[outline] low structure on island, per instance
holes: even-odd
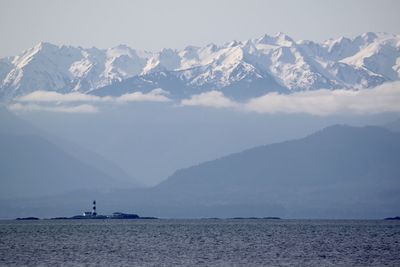
[[[76,215],[70,218],[62,218],[65,219],[106,219],[109,217],[105,215],[98,215],[96,209],[96,200],[94,200],[93,203],[92,211],[87,211],[82,213],[84,214],[80,215]],[[61,219],[59,218],[52,218],[55,219]]]

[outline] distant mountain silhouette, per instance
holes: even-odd
[[[302,139],[258,147],[202,164],[178,171],[173,175],[139,199],[135,199],[135,205],[141,204],[158,212],[157,216],[172,214],[178,216],[272,216],[340,218],[379,218],[385,215],[400,213],[400,139],[400,135],[378,127],[355,127],[336,125],[325,129]]]
[[[305,138],[269,145],[257,147],[178,171],[161,184],[150,189],[121,190],[116,193],[101,194],[96,196],[104,211],[120,210],[142,214],[146,216],[169,217],[254,217],[277,216],[285,218],[380,218],[389,217],[400,212],[400,134],[378,127],[355,127],[336,125],[317,132]],[[69,197],[45,198],[33,202],[20,200],[19,204],[37,210],[42,214],[28,214],[14,213],[20,216],[51,215],[62,210],[78,209],[78,203],[84,203],[85,195],[77,193]],[[1,208],[10,212],[19,208],[8,203]]]

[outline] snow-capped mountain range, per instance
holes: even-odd
[[[400,35],[368,32],[352,39],[343,37],[336,39],[330,39],[321,43],[310,41],[296,41],[281,32],[272,37],[268,35],[242,42],[234,41],[220,45],[210,44],[204,47],[189,46],[182,50],[164,49],[158,52],[149,52],[136,50],[124,45],[106,49],[59,46],[42,42],[17,56],[0,59],[0,100],[9,100],[38,90],[53,91],[64,93],[77,92],[99,95],[111,95],[116,96],[137,91],[147,92],[159,87],[168,92],[173,99],[213,90],[222,91],[225,95],[240,99],[255,97],[274,91],[285,93],[306,90],[350,88],[362,89],[376,86],[389,81],[400,80]]]

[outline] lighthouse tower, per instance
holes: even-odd
[[[95,216],[97,215],[96,208],[96,202],[94,199],[93,204],[93,210],[92,215]]]

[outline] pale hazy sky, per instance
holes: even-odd
[[[345,36],[351,37],[369,31],[381,31],[400,34],[400,0],[281,0],[277,1],[257,0],[168,0],[144,0],[140,1],[118,0],[109,1],[97,0],[74,1],[48,0],[0,0],[0,57],[17,54],[41,41],[45,41],[57,44],[79,45],[85,47],[97,46],[102,49],[124,43],[132,47],[147,50],[158,50],[164,47],[182,48],[188,45],[204,45],[211,42],[220,43],[234,39],[241,40],[258,37],[264,34],[274,34],[279,31],[284,32],[296,39],[309,39],[319,41],[332,37]]]

